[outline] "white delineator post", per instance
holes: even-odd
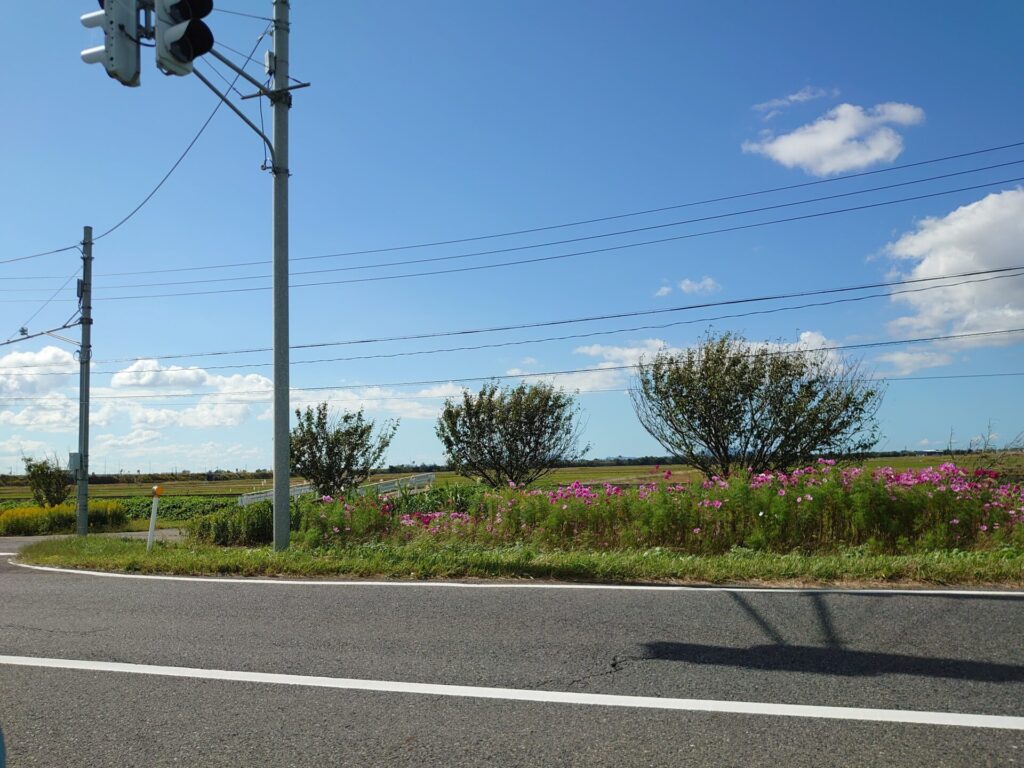
[[[157,516],[159,498],[163,492],[161,486],[157,485],[152,488],[153,495],[150,520],[147,541],[147,552],[151,552],[155,536]]]

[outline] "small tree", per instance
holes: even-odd
[[[314,409],[308,406],[304,412],[296,409],[298,424],[290,433],[290,457],[291,471],[309,481],[320,494],[335,496],[363,482],[383,458],[398,427],[398,422],[389,422],[374,436],[374,421],[364,419],[362,410],[343,413],[340,418],[329,418],[327,402],[322,402]]]
[[[479,478],[494,488],[511,482],[522,486],[545,475],[559,464],[578,460],[589,450],[589,446],[579,447],[580,429],[574,419],[578,415],[573,396],[544,383],[528,385],[523,383],[513,388],[500,389],[495,383],[488,383],[475,395],[464,391],[461,403],[447,400],[437,422],[436,433],[444,448],[449,464],[461,475]]]
[[[27,457],[23,457],[28,482],[34,502],[41,506],[57,506],[66,500],[70,492],[71,477],[68,471],[61,466],[59,461],[55,455],[53,459],[45,458],[38,460]]]
[[[642,361],[630,396],[642,425],[663,447],[708,475],[726,476],[737,467],[757,472],[790,468],[820,453],[840,456],[869,449],[878,441],[875,417],[883,393],[877,383],[863,379],[859,364],[836,360],[823,351],[783,350],[751,345],[739,336],[728,333],[717,337],[709,336],[695,347],[676,354],[661,352],[650,362]]]

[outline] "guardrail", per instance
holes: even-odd
[[[274,493],[272,490],[250,493],[239,496],[238,501],[239,505],[244,506],[261,501],[272,500]],[[314,489],[312,485],[308,484],[299,484],[290,486],[289,495],[293,497],[308,493],[312,493]]]
[[[379,495],[403,489],[411,491],[427,490],[435,481],[436,477],[435,473],[424,473],[418,475],[361,486],[356,490],[358,495],[365,495],[369,493],[375,493]]]
[[[414,493],[429,489],[436,479],[436,473],[424,473],[417,475],[360,486],[355,492],[359,495],[365,495],[370,492],[380,495],[404,489]],[[250,493],[239,496],[238,501],[239,505],[244,506],[261,501],[273,500],[273,489],[270,490]],[[289,495],[293,497],[314,492],[312,484],[298,484],[290,486]]]

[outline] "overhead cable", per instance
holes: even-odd
[[[673,327],[757,316],[857,302],[872,299],[958,287],[971,284],[1024,276],[1024,271],[1019,271],[951,283],[877,293],[736,313],[669,322],[554,336],[463,346],[303,360],[293,360],[291,365],[302,365],[408,357],[521,346],[560,341],[607,336],[640,331],[659,330]],[[197,366],[174,367],[174,371],[192,371],[235,370],[272,367],[272,362]],[[67,375],[67,370],[42,373],[10,372],[5,370],[2,375],[11,376],[28,376]],[[123,371],[104,371],[94,370],[92,375],[112,375]]]
[[[347,390],[373,388],[386,388],[410,386],[430,386],[447,384],[512,379],[518,379],[600,373],[637,369],[635,364],[593,368],[571,369],[533,373],[497,374],[469,377],[450,377],[442,379],[381,383],[327,385],[307,387],[293,387],[292,391],[308,391]],[[826,352],[885,347],[1006,335],[1024,332],[1024,328],[942,335],[905,339],[814,347],[808,347],[798,344],[787,344],[789,348],[768,350],[767,355],[797,355],[815,352]],[[219,393],[190,393],[178,393],[97,395],[92,399],[141,399],[191,397],[210,397]],[[234,396],[267,394],[267,390],[241,390],[223,394]],[[49,399],[45,397],[15,397],[0,397],[0,401],[32,401]],[[779,342],[766,342],[773,345]],[[148,373],[144,370],[137,373]]]
[[[654,309],[629,311],[562,319],[409,334],[294,344],[289,348],[295,350],[419,340],[512,331],[654,315],[770,301],[854,292],[865,290],[912,285],[980,276],[1008,275],[1012,276],[1024,269],[1024,264],[1012,266],[956,273],[947,275],[875,282],[828,288],[810,289],[799,291],[703,302]],[[144,355],[96,360],[99,365],[132,362],[143,357],[150,360],[167,360],[189,358],[211,357],[270,352],[271,347],[260,347],[154,355]],[[20,370],[34,366],[19,366]]]
[[[579,256],[612,252],[644,246],[685,240],[717,234],[747,230],[773,225],[813,219],[845,213],[877,208],[907,202],[939,197],[957,193],[1024,181],[1024,176],[993,182],[884,201],[766,221],[678,235],[657,239],[588,250],[517,260],[439,270],[402,273],[398,274],[292,284],[291,289],[365,283],[461,273],[561,260]],[[218,295],[270,291],[271,286],[143,294],[121,296],[103,296],[102,301],[138,300],[193,296]]]

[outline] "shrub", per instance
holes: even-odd
[[[340,418],[329,418],[327,402],[318,404],[316,411],[308,406],[304,412],[296,409],[297,425],[290,433],[290,463],[292,473],[305,478],[322,495],[333,495],[357,486],[367,478],[374,467],[379,465],[398,427],[398,422],[386,424],[378,434],[373,434],[374,422],[365,420],[362,411],[343,413]]]
[[[57,506],[66,500],[70,492],[71,476],[69,472],[61,467],[58,458],[37,460],[26,457],[23,459],[28,482],[34,501],[40,506]]]
[[[523,383],[513,388],[500,389],[495,383],[487,383],[476,396],[465,390],[461,403],[447,399],[436,425],[436,434],[442,443],[447,460],[454,470],[463,476],[479,478],[492,487],[503,487],[509,484],[526,485],[542,477],[558,465],[579,460],[590,446],[579,447],[580,430],[574,398],[562,390],[544,383],[530,384]]]
[[[858,364],[833,359],[828,352],[796,348],[773,349],[766,345],[752,345],[741,337],[728,333],[718,337],[709,336],[695,347],[679,353],[660,352],[650,362],[640,361],[637,380],[630,391],[634,407],[643,426],[664,448],[707,475],[729,476],[734,470],[745,468],[755,473],[770,470],[786,470],[810,461],[813,455],[845,455],[865,451],[877,442],[876,414],[882,395],[877,383],[864,380]]]

